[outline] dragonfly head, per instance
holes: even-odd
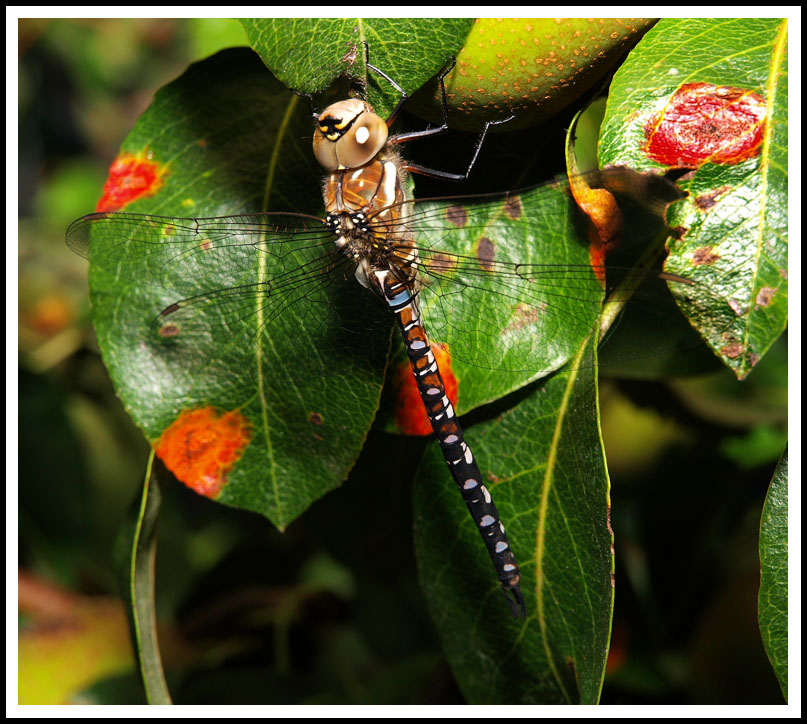
[[[337,102],[327,107],[318,118],[313,141],[314,154],[320,164],[329,172],[360,167],[372,160],[385,144],[388,136],[388,129],[386,124],[372,109],[366,102],[356,99],[350,99]]]

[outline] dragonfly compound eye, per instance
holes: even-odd
[[[332,104],[318,117],[318,126],[313,139],[314,153],[319,163],[328,171],[357,168],[371,161],[387,142],[388,130],[385,122],[373,112],[369,105],[362,101],[352,99]]]

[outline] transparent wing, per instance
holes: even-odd
[[[334,355],[359,354],[359,335],[385,334],[390,320],[380,315],[372,297],[353,281],[353,264],[334,250],[333,237],[319,218],[293,214],[263,214],[197,219],[114,213],[86,215],[68,227],[67,246],[90,260],[97,288],[124,295],[142,311],[132,332],[162,355],[193,369],[220,365],[223,372],[236,358],[257,372],[265,360],[284,365],[300,364],[319,374],[328,374]]]
[[[122,281],[151,292],[134,301],[144,309],[143,329],[136,332],[160,349],[196,359],[204,352],[214,355],[230,339],[249,339],[245,354],[286,364],[293,362],[325,374],[334,355],[359,353],[369,337],[382,338],[390,323],[381,304],[353,280],[354,264],[334,250],[333,237],[320,218],[297,214],[272,213],[200,219],[109,213],[86,216],[69,227],[66,243],[111,278],[109,288]],[[421,305],[431,338],[448,346],[453,357],[487,369],[528,370],[536,377],[564,364],[596,325],[606,293],[606,274],[616,269],[605,265],[597,244],[591,243],[585,218],[577,211],[566,184],[552,183],[515,193],[414,202],[408,223],[417,247]],[[626,219],[623,242],[629,247],[640,246],[664,227],[655,208],[646,214],[639,209]],[[629,267],[620,269],[620,287],[628,297],[645,270]],[[376,220],[373,231],[397,247],[392,231]]]
[[[608,287],[605,279],[618,272],[621,292],[609,298],[616,302],[621,293],[625,299],[646,273],[643,269],[605,264],[600,244],[592,242],[584,216],[578,212],[565,184],[549,184],[517,193],[417,202],[410,223],[418,251],[421,287],[420,300],[430,338],[447,345],[453,358],[488,369],[532,371],[536,376],[554,370],[564,363],[596,325]],[[653,238],[664,226],[653,203],[648,212],[637,211],[624,221],[623,243],[632,249]]]

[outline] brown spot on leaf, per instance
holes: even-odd
[[[513,220],[518,220],[522,215],[523,211],[521,201],[519,196],[508,196],[504,204],[504,210],[508,217]]]
[[[159,332],[159,336],[165,338],[169,338],[177,336],[180,332],[179,328],[175,325],[170,323],[166,323],[160,327]]]
[[[428,272],[438,274],[444,274],[452,272],[457,267],[457,261],[455,257],[445,254],[437,253],[427,261],[423,261],[424,266]]]
[[[738,343],[734,343],[727,345],[723,346],[720,351],[722,355],[731,359],[735,359],[741,356],[744,350],[743,344]]]
[[[537,322],[540,315],[539,309],[537,307],[524,304],[519,304],[514,308],[510,323],[502,332],[506,333],[514,331],[518,331]]]
[[[323,417],[320,413],[316,412],[311,412],[308,417],[309,422],[320,427],[323,423]]]
[[[710,210],[716,203],[718,198],[731,190],[730,186],[725,185],[721,187],[695,197],[694,202],[698,209],[705,211]]]
[[[756,299],[756,307],[767,307],[770,303],[777,291],[775,288],[766,287],[762,287],[758,293]]]
[[[467,223],[467,213],[463,207],[459,205],[452,205],[445,210],[445,214],[448,221],[457,228],[463,228]]]
[[[482,237],[478,243],[476,251],[476,255],[483,269],[487,271],[491,271],[493,267],[493,262],[495,258],[495,247],[492,241],[486,237]]]
[[[353,41],[349,41],[348,47],[348,51],[344,54],[340,60],[341,63],[352,66],[355,62],[358,55],[358,50],[357,46]]]
[[[706,246],[696,249],[693,253],[692,260],[692,264],[697,266],[704,265],[708,265],[712,264],[720,259],[720,256],[712,250],[711,246]]]
[[[738,316],[742,316],[746,311],[739,301],[733,298],[728,299],[728,304],[734,313]]]

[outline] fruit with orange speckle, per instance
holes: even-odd
[[[504,119],[515,112],[515,118],[507,123],[508,130],[528,127],[556,114],[595,85],[656,21],[648,19],[561,19],[504,19],[484,18],[477,19],[451,73],[445,79],[449,109],[449,125],[455,128],[474,131],[481,129],[484,121]],[[436,82],[432,81],[415,99],[415,112],[423,112],[431,121],[438,122],[433,110],[437,105],[426,111],[424,94],[429,94],[439,101]]]

